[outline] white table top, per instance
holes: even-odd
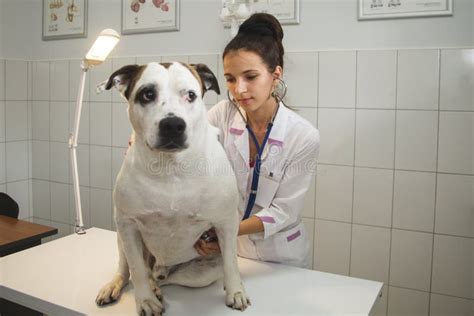
[[[90,228],[85,235],[72,235],[4,257],[0,259],[0,296],[9,300],[51,315],[136,315],[133,286],[130,281],[117,303],[104,307],[96,307],[95,298],[98,290],[111,279],[117,267],[118,257],[115,232],[94,228]],[[246,315],[333,315],[350,314],[367,315],[371,309],[381,290],[382,283],[338,275],[239,258],[239,266],[245,287],[253,304],[242,314],[225,306],[222,280],[204,288],[194,289],[177,286],[166,286],[162,288],[166,309],[165,315]]]

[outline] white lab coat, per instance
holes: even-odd
[[[251,214],[257,216],[262,220],[265,232],[254,234],[238,236],[238,254],[243,257],[259,260],[277,262],[302,267],[309,267],[309,240],[301,219],[305,193],[309,190],[311,179],[315,174],[320,140],[319,132],[307,121],[288,108],[281,104],[275,118],[273,127],[263,153],[256,201]],[[219,129],[219,139],[225,150],[235,172],[240,195],[239,212],[242,219],[246,207],[254,168],[249,167],[249,135],[244,122],[235,106],[226,100],[220,102],[209,110],[208,115],[210,123]]]

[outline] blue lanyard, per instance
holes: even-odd
[[[247,129],[252,138],[257,150],[257,158],[255,164],[252,178],[251,189],[245,213],[242,219],[243,221],[249,217],[253,207],[255,203],[257,193],[259,177],[260,172],[261,160],[263,153],[264,148],[266,144],[272,128],[273,126],[273,122],[269,122],[268,126],[261,146],[259,146],[256,136],[247,123],[246,126]]]

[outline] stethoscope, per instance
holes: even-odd
[[[245,126],[249,133],[256,147],[257,151],[257,157],[255,162],[254,169],[252,177],[251,188],[250,193],[245,211],[242,221],[249,218],[250,214],[255,203],[256,198],[257,194],[262,155],[272,129],[274,121],[279,109],[281,101],[285,96],[287,91],[287,87],[285,83],[280,78],[275,78],[282,83],[284,90],[281,96],[274,91],[270,94],[276,99],[277,106],[270,122],[268,123],[265,135],[261,145],[259,145],[258,140],[255,134],[249,125],[247,120],[242,113],[239,106],[236,104],[230,96],[229,91],[227,91],[227,95],[229,102],[235,106],[242,119],[245,123]]]

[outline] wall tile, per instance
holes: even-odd
[[[0,142],[4,142],[6,139],[6,133],[5,129],[6,129],[5,110],[5,101],[0,101]]]
[[[32,138],[36,140],[50,141],[50,106],[49,101],[34,101],[31,103],[32,107],[32,117],[31,121],[32,127]]]
[[[436,174],[432,173],[428,173],[404,171],[395,170],[395,177],[394,198],[393,213],[393,227],[397,228],[420,231],[433,232],[435,200]]]
[[[123,148],[112,148],[112,186],[114,186],[119,172],[123,162],[125,158],[126,152],[127,149]]]
[[[391,285],[425,291],[430,291],[430,286],[433,237],[432,234],[392,229],[391,257],[390,270],[390,283]]]
[[[400,288],[394,287],[390,287],[389,290],[388,311],[388,315],[413,315],[420,316],[424,315],[429,316],[429,293],[407,289]]]
[[[58,234],[51,236],[52,238],[52,240],[61,238],[69,235],[73,233],[73,228],[71,225],[57,222],[51,221],[51,225],[52,227],[56,227],[58,230]]]
[[[51,142],[50,145],[50,179],[56,182],[69,183],[70,156],[69,148],[67,143]]]
[[[398,54],[397,96],[397,109],[417,109],[434,110],[438,109],[438,93],[439,71],[439,50],[400,50]]]
[[[391,229],[358,225],[352,224],[352,240],[351,253],[350,276],[359,277],[386,283],[388,282],[389,274],[390,239],[390,230]]]
[[[91,160],[90,163],[90,183],[91,187],[106,189],[112,189],[111,181],[112,173],[112,154],[111,147],[93,146],[91,144],[90,149]]]
[[[6,158],[7,160],[6,153],[6,144],[2,142],[0,142],[0,183],[6,183]]]
[[[189,63],[194,64],[201,63],[207,65],[212,72],[217,78],[218,70],[218,61],[219,55],[193,55],[189,57]],[[204,100],[203,100],[205,104],[213,105],[217,103],[218,95],[215,91],[209,91],[204,94]],[[225,87],[219,86],[221,93],[225,92]]]
[[[336,107],[355,108],[355,103],[356,68],[356,52],[321,52],[319,55],[319,107]]]
[[[219,85],[219,86],[221,89],[221,93],[218,97],[218,101],[225,100],[229,99],[228,98],[227,93],[227,86],[226,81],[224,75],[223,61],[221,57],[222,56],[219,56],[218,61],[218,66],[217,77]]]
[[[283,79],[286,83],[288,87],[286,100],[288,105],[295,107],[317,107],[318,85],[318,53],[312,52],[290,52],[286,54],[285,67],[283,75]]]
[[[69,122],[69,103],[64,101],[50,101],[50,140],[53,141],[64,142],[68,142],[69,138],[70,131]]]
[[[24,101],[27,100],[28,94],[28,79],[28,63],[25,61],[20,61],[6,60],[5,65],[5,78],[9,78],[5,82],[5,100],[20,100]]]
[[[7,182],[17,181],[22,180],[27,180],[29,167],[28,160],[28,141],[20,141],[14,142],[6,143],[6,176]]]
[[[112,103],[112,120],[111,124],[112,132],[111,136],[112,138],[112,146],[123,147],[128,147],[128,142],[130,138],[132,133],[132,129],[131,124],[128,118],[128,105],[124,103]]]
[[[356,106],[359,108],[373,108],[394,109],[396,98],[396,78],[397,56],[397,51],[392,50],[388,51],[361,51],[357,52],[357,102]]]
[[[69,80],[70,75],[69,70],[69,60],[59,60],[57,61],[50,61],[50,76],[51,74],[50,83],[50,99],[53,101],[69,101],[69,87],[70,89]]]
[[[111,146],[112,142],[112,124],[111,120],[112,112],[112,104],[103,102],[98,103],[94,102],[95,103],[91,103],[90,112],[90,140],[91,144],[96,145]]]
[[[20,181],[7,183],[7,188],[6,193],[12,197],[19,205],[19,214],[18,219],[24,219],[28,218],[32,216],[30,209],[29,200],[29,180],[23,180],[25,181]]]
[[[445,110],[459,110],[474,111],[474,89],[471,88],[474,86],[474,49],[447,49],[441,51],[440,99],[440,109]]]
[[[69,184],[50,182],[51,194],[51,220],[57,223],[69,224]]]
[[[46,141],[40,141],[32,140],[32,175],[34,179],[49,180],[50,178],[50,143]]]
[[[319,159],[320,163],[340,164],[347,165],[353,165],[354,159],[354,138],[355,110],[347,109],[319,109],[319,129],[321,137],[321,147]]]
[[[334,220],[346,222],[351,222],[352,218],[352,203],[353,181],[353,167],[338,166],[322,165],[318,165],[317,173],[316,202],[316,218],[321,219]]]
[[[317,128],[317,109],[315,108],[294,108],[297,115],[298,115],[302,117],[308,121],[316,128]]]
[[[395,111],[389,110],[356,110],[356,129],[355,162],[357,166],[386,168],[393,168],[394,161],[395,123]]]
[[[354,195],[353,218],[354,223],[380,226],[391,227],[392,202],[393,170],[361,168],[356,168],[354,178]]]
[[[20,141],[28,139],[28,105],[27,101],[6,101],[5,104],[6,135],[6,141]]]
[[[303,218],[302,221],[304,225],[305,230],[309,240],[309,255],[308,253],[309,259],[309,269],[312,269],[313,265],[313,259],[314,239],[314,219],[310,218]]]
[[[5,100],[5,60],[1,60],[0,58],[0,100]]]
[[[162,56],[161,61],[162,63],[177,62],[188,63],[189,61],[189,56],[185,55],[177,55],[173,56],[171,55],[169,56]]]
[[[468,237],[474,237],[474,201],[473,197],[474,189],[474,176],[451,175],[445,174],[438,174],[438,180],[436,200],[436,220],[435,233],[454,235]]]
[[[438,124],[438,112],[434,111],[405,111],[397,110],[396,129],[396,142],[395,165],[396,169],[404,169],[426,171],[436,171],[437,146]]]
[[[472,268],[474,265],[474,239],[439,235],[435,235],[433,259],[432,284],[431,291],[440,294],[456,296],[462,298],[474,299],[474,282]]]
[[[109,190],[105,190],[101,189],[91,188],[90,195],[90,199],[91,207],[90,211],[91,213],[91,226],[110,230],[112,227],[112,192]]]
[[[108,80],[111,74],[113,73],[112,68],[112,60],[108,59],[98,66],[88,71],[90,78],[90,94],[89,94],[91,102],[112,102],[112,92],[109,90],[102,91],[100,94],[96,92],[97,85],[101,84],[103,81]]]
[[[467,316],[472,316],[473,313],[474,301],[465,299],[447,296],[432,293],[430,301],[430,316],[444,316],[448,315]]]
[[[50,63],[47,61],[37,61],[31,63],[32,77],[31,81],[32,85],[31,89],[32,93],[32,100],[39,101],[43,101],[50,100]]]
[[[351,239],[351,224],[329,221],[319,220],[315,220],[314,249],[314,262],[313,266],[315,270],[344,275],[349,275],[349,274]]]
[[[49,181],[37,180],[32,179],[32,205],[33,203],[32,209],[33,211],[31,215],[37,218],[40,218],[46,220],[51,220],[51,202],[50,183]]]
[[[439,172],[444,172],[468,174],[474,174],[474,164],[471,162],[474,161],[474,141],[473,136],[474,116],[474,112],[461,113],[449,112],[440,112],[439,135],[439,146],[438,169]]]
[[[151,62],[156,62],[160,63],[161,61],[161,56],[137,56],[136,59],[137,64],[141,65],[150,63]]]

